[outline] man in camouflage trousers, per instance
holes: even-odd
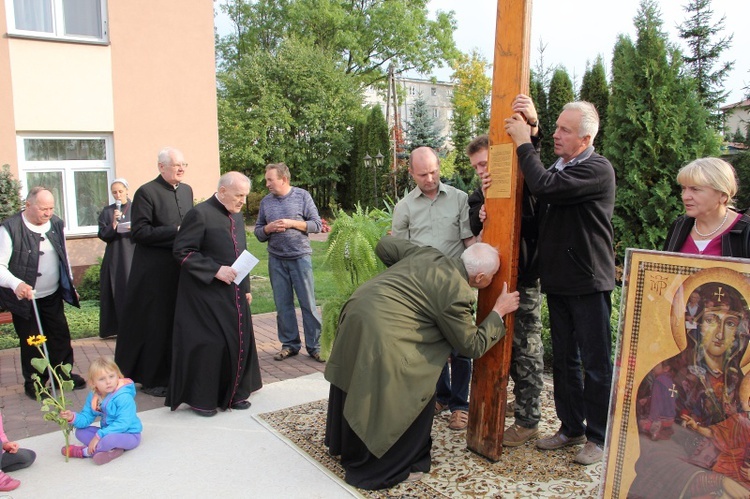
[[[522,207],[521,238],[519,249],[519,266],[517,288],[520,294],[520,304],[515,316],[510,374],[514,382],[514,391],[515,401],[513,405],[515,423],[504,431],[503,445],[510,447],[519,446],[537,437],[539,433],[538,424],[541,416],[540,409],[540,397],[543,386],[542,374],[544,349],[541,337],[541,296],[536,257],[538,205],[524,183]],[[471,230],[475,236],[479,236],[485,219],[484,202],[484,192],[492,183],[487,169],[489,146],[488,135],[483,135],[474,139],[468,146],[466,152],[482,183],[469,197],[469,213]],[[529,123],[533,124],[537,121],[529,119]]]

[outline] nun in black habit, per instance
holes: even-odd
[[[116,202],[102,209],[98,219],[98,237],[107,244],[101,265],[100,276],[100,313],[99,336],[103,338],[116,336],[120,328],[120,322],[124,315],[125,298],[135,245],[131,238],[130,229],[131,203],[128,197],[128,182],[122,178],[117,178],[110,185],[111,193]]]

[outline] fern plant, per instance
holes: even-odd
[[[375,254],[375,247],[380,238],[387,233],[391,225],[391,211],[377,210],[366,211],[359,205],[351,216],[342,210],[338,210],[328,238],[328,249],[326,255],[326,263],[333,272],[340,291],[323,305],[322,316],[321,355],[327,359],[331,351],[335,338],[339,315],[342,307],[357,287],[384,269],[383,265]]]

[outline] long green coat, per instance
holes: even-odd
[[[479,358],[504,336],[505,328],[501,318],[496,312],[491,312],[480,326],[474,326],[473,313],[475,294],[469,285],[467,271],[460,259],[447,257],[434,248],[417,246],[407,241],[385,236],[376,247],[377,256],[390,268],[358,288],[344,306],[340,315],[336,339],[325,372],[325,379],[347,393],[343,417],[375,457],[382,457],[414,421],[434,395],[436,382],[452,348],[467,357]]]

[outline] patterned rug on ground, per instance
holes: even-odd
[[[532,442],[513,449],[505,447],[500,462],[492,463],[467,449],[464,431],[448,430],[449,412],[436,416],[432,431],[432,469],[420,482],[404,483],[385,491],[372,491],[358,490],[364,497],[381,498],[453,498],[476,497],[518,498],[535,497],[543,498],[596,497],[602,469],[602,463],[586,467],[574,463],[573,458],[582,446],[576,446],[557,451],[544,452],[537,450]],[[315,461],[343,480],[344,473],[338,459],[330,456],[324,444],[327,399],[317,401],[257,416]],[[542,420],[540,424],[541,435],[552,434],[560,426],[555,414],[551,393],[546,390],[542,395]]]

